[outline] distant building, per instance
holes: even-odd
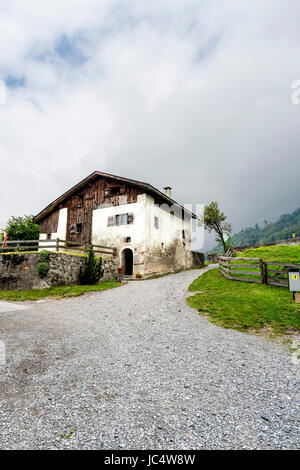
[[[191,252],[191,218],[196,219],[196,215],[188,211],[181,205],[172,200],[170,187],[165,187],[165,194],[149,184],[130,179],[95,171],[42,210],[35,218],[35,222],[40,224],[40,240],[57,238],[82,244],[90,244],[112,246],[117,248],[120,265],[124,265],[127,275],[140,273],[144,275],[167,272],[190,267],[194,264],[201,264],[202,257]]]

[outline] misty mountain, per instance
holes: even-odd
[[[248,227],[233,235],[231,238],[233,246],[240,246],[258,244],[263,244],[292,238],[292,234],[295,233],[296,237],[300,237],[300,207],[291,214],[282,214],[276,222],[270,222],[266,219],[262,228],[257,224],[253,227]],[[217,246],[214,251],[222,251],[222,246]]]

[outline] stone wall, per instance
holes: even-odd
[[[208,254],[208,262],[214,264],[219,262],[219,255],[221,255],[221,253],[212,253]],[[223,255],[224,257],[224,254]]]
[[[86,257],[72,254],[51,252],[49,256],[50,269],[46,277],[42,279],[38,276],[37,267],[39,260],[38,253],[0,254],[0,290],[18,290],[39,289],[52,286],[71,285],[79,284],[78,279],[80,267],[84,265]],[[118,266],[116,260],[103,261],[104,265],[104,277],[99,281],[114,280],[118,278]]]
[[[203,253],[193,251],[191,252],[192,256],[192,267],[201,267],[204,265],[205,261],[205,257]]]
[[[168,273],[194,267],[204,266],[204,254],[187,250],[182,244],[181,241],[176,241],[164,249],[149,249],[145,254],[145,268],[144,275],[148,275]]]

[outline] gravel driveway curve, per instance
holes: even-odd
[[[188,285],[203,271],[192,270],[156,279],[129,283],[119,288],[75,298],[27,303],[28,309],[7,311],[0,313],[0,339],[6,344],[6,367],[1,369],[0,390],[1,394],[0,443],[2,449],[213,449],[299,449],[299,396],[297,386],[298,367],[282,347],[262,338],[214,326],[186,304]]]

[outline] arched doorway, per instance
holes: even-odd
[[[125,275],[132,275],[133,273],[133,253],[131,249],[127,248],[123,250],[122,255],[122,265],[124,266],[125,270]]]

